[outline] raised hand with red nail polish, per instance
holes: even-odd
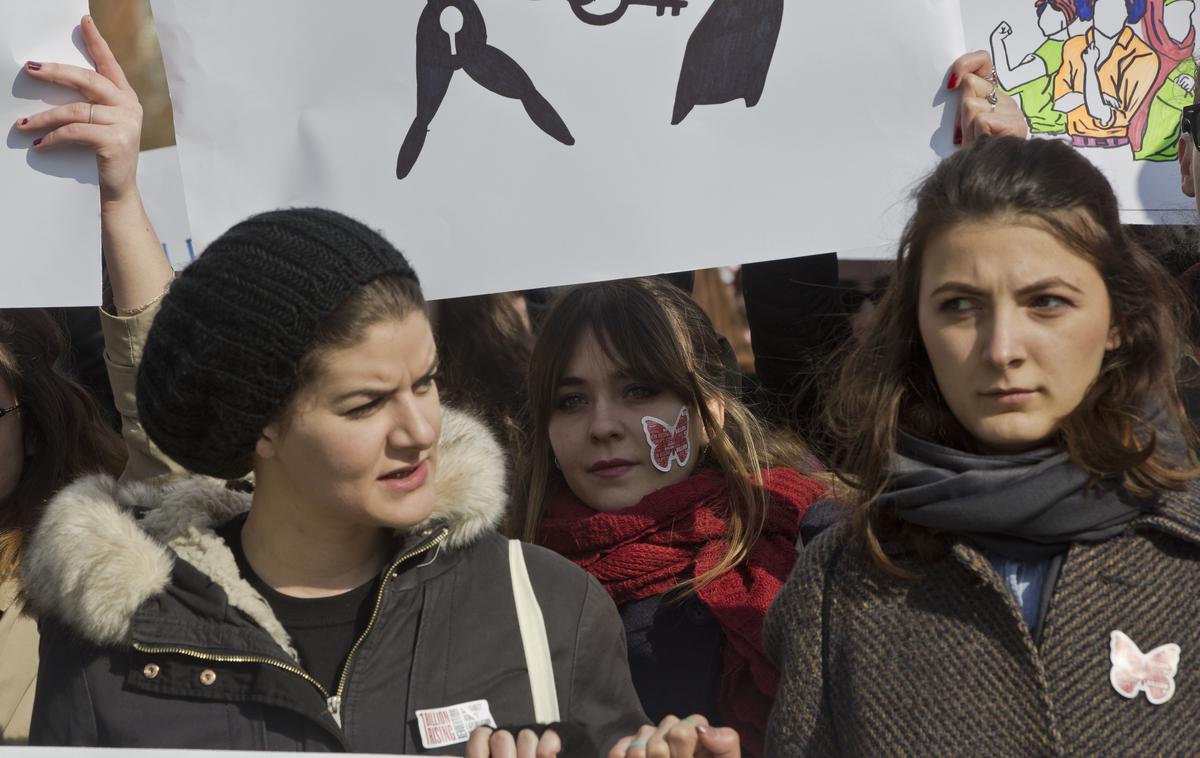
[[[1020,107],[1015,100],[1000,89],[995,81],[991,56],[987,51],[980,50],[960,56],[952,65],[947,81],[947,89],[959,92],[959,101],[955,121],[954,144],[969,148],[980,136],[1016,136],[1024,138],[1028,135],[1028,126]]]

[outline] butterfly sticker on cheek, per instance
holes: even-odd
[[[689,417],[688,409],[685,405],[680,411],[674,425],[652,416],[643,416],[642,425],[650,451],[652,465],[663,474],[671,471],[672,461],[677,462],[680,468],[686,467],[690,459],[691,451],[688,430]]]

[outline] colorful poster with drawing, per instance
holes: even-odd
[[[1193,100],[1196,88],[1194,0],[962,0],[967,43],[991,50],[1000,87],[1019,100],[1034,138],[1061,139],[1083,151],[1106,172],[1118,191],[1126,221],[1188,223],[1189,202],[1178,190],[1178,169],[1171,163],[1177,160],[1181,109]]]

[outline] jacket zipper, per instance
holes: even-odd
[[[435,537],[401,556],[391,564],[378,591],[372,614],[364,631],[353,645],[343,665],[343,671],[335,693],[331,695],[326,688],[301,668],[282,660],[264,656],[253,656],[217,654],[183,647],[146,645],[135,640],[132,644],[133,649],[146,654],[171,654],[185,656],[209,662],[228,663],[247,663],[269,665],[301,677],[315,687],[326,701],[330,714],[340,729],[342,725],[341,716],[342,696],[345,690],[352,659],[374,626],[381,608],[387,582],[393,579],[400,565],[440,545],[449,537],[450,529],[443,526],[441,532]]]
[[[310,675],[298,667],[281,660],[269,657],[215,654],[182,647],[147,645],[134,640],[131,647],[140,652],[150,654],[177,654],[209,662],[232,663],[253,663],[269,665],[294,674],[309,682],[320,691],[325,699],[330,698],[327,690]]]
[[[335,693],[327,699],[331,713],[340,728],[342,697],[346,688],[353,658],[373,628],[380,612],[387,583],[395,577],[397,571],[402,564],[439,546],[448,538],[450,531],[448,527],[443,526],[439,534],[428,541],[398,558],[389,568],[379,589],[371,616],[366,627],[352,647],[343,664],[342,671]]]

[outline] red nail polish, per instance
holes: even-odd
[[[21,125],[25,125],[29,123],[29,118],[25,117],[27,118],[22,118],[20,122]]]
[[[42,64],[38,62],[28,61],[26,65],[30,70],[37,71],[42,69]]]
[[[955,72],[951,72],[948,81],[947,85],[947,89],[951,90],[955,89],[958,83],[958,76]]]
[[[43,138],[37,138],[32,143],[34,147],[37,147],[41,145],[43,141]]]
[[[963,136],[961,128],[956,127],[953,139],[953,144],[957,145],[961,144],[963,140]]]

